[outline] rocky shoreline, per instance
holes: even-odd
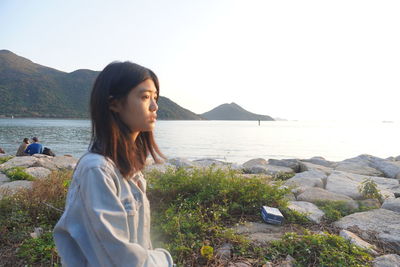
[[[284,181],[283,185],[291,188],[292,193],[286,197],[290,199],[288,208],[305,214],[309,220],[316,224],[321,224],[325,214],[315,203],[319,201],[343,201],[349,208],[356,209],[360,206],[374,208],[367,211],[353,213],[332,223],[332,226],[340,230],[340,235],[354,243],[369,250],[374,255],[381,255],[374,243],[385,244],[387,250],[397,253],[378,257],[374,260],[374,266],[400,266],[400,212],[400,156],[384,159],[368,155],[361,155],[356,157],[337,162],[328,161],[321,157],[314,157],[310,159],[285,159],[281,160],[271,159],[252,159],[241,165],[210,159],[203,159],[191,161],[183,158],[173,158],[160,165],[148,164],[145,171],[157,170],[163,172],[170,168],[200,168],[213,166],[217,168],[228,168],[241,170],[244,177],[249,178],[255,175],[286,175],[291,178]],[[68,156],[61,156],[51,157],[44,155],[36,155],[24,157],[15,157],[0,165],[0,200],[4,192],[12,192],[22,187],[28,188],[32,186],[32,181],[11,181],[2,171],[14,167],[25,167],[24,171],[37,179],[43,178],[50,174],[52,170],[63,169],[74,169],[78,159]],[[253,222],[237,228],[237,232],[245,234],[255,242],[267,242],[283,235],[283,226],[277,226]],[[366,198],[360,192],[360,187],[365,180],[373,181],[382,196],[381,201]]]

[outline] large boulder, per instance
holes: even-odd
[[[399,181],[392,179],[386,178],[361,175],[336,171],[327,177],[326,190],[336,193],[346,195],[354,199],[363,199],[362,195],[359,191],[359,187],[365,179],[370,179],[376,183],[378,188],[381,192],[384,198],[393,198],[395,193],[391,190],[399,186]]]
[[[248,168],[252,168],[254,166],[260,166],[258,165],[264,166],[268,165],[268,163],[265,159],[261,158],[254,158],[256,159],[252,159],[242,164],[243,168],[247,169]]]
[[[378,254],[376,250],[377,250],[376,246],[373,245],[365,241],[359,237],[355,234],[349,231],[345,230],[341,230],[339,234],[341,236],[347,240],[351,241],[349,242],[361,248],[368,250],[371,254],[376,255]]]
[[[390,210],[395,212],[400,213],[400,198],[396,198],[394,199],[386,199],[382,205],[382,208],[385,209]]]
[[[303,159],[300,161],[304,162],[313,163],[311,164],[323,166],[329,168],[335,168],[337,164],[336,162],[329,161],[322,157],[316,156],[318,157],[313,157],[309,159]]]
[[[309,188],[304,191],[304,192],[297,196],[297,200],[300,201],[304,201],[308,202],[315,203],[319,201],[341,201],[345,203],[348,208],[353,209],[357,209],[358,205],[356,201],[345,195],[334,193],[321,188],[313,187],[314,188]]]
[[[327,177],[324,172],[316,171],[304,171],[306,172],[298,173],[293,177],[287,180],[285,183],[286,186],[290,186],[299,187],[299,190],[296,190],[296,192],[303,192],[306,188],[313,187],[318,187],[323,188],[324,186],[325,181]]]
[[[24,170],[27,174],[28,174],[38,179],[46,178],[47,176],[51,174],[51,171],[48,169],[41,167],[30,167]]]
[[[245,173],[254,174],[264,174],[272,176],[277,175],[281,173],[293,173],[293,170],[290,168],[281,166],[267,165],[254,165],[250,167],[244,167],[244,164],[243,166],[243,170]]]
[[[281,166],[290,168],[294,171],[292,172],[300,172],[300,166],[301,162],[299,160],[295,159],[284,159],[280,160],[276,159],[269,159],[268,162],[268,164],[276,166]]]
[[[301,162],[300,165],[300,172],[311,171],[319,171],[325,173],[326,175],[330,175],[334,170],[333,168],[327,167],[320,165],[315,164],[308,162]]]
[[[29,156],[23,156],[21,157],[15,157],[2,164],[0,164],[0,170],[3,170],[15,167],[23,167],[27,168],[30,167],[35,166],[36,162],[37,162],[38,158]]]
[[[251,240],[260,243],[267,243],[271,241],[281,239],[285,232],[285,231],[281,226],[262,223],[250,222],[246,222],[246,223],[236,226],[232,229],[238,234],[245,235]]]
[[[333,225],[339,228],[354,231],[358,231],[362,238],[367,239],[373,239],[377,238],[381,242],[383,242],[396,251],[400,253],[400,214],[389,210],[383,209],[376,209],[368,211],[356,213],[346,216],[342,218],[338,221],[333,223]]]
[[[372,261],[373,267],[400,267],[400,256],[396,254],[388,254],[376,258]]]
[[[343,160],[345,161],[338,162],[337,167],[336,165],[335,170],[344,172],[357,174],[371,176],[377,176],[381,177],[384,176],[384,173],[377,169],[370,166],[370,162],[365,158],[360,156],[354,158]]]
[[[288,209],[296,211],[305,214],[306,217],[311,221],[316,223],[320,223],[323,216],[325,215],[323,211],[322,211],[315,205],[313,203],[301,201],[290,201],[289,200]]]
[[[8,195],[16,193],[18,190],[23,189],[28,189],[32,188],[32,181],[20,180],[16,181],[14,181],[2,184],[1,186],[0,184],[0,199],[1,199],[6,195]]]
[[[167,163],[171,164],[179,168],[193,167],[196,165],[193,162],[185,158],[172,158],[167,160]]]
[[[43,157],[43,155],[40,155],[34,165],[36,167],[43,167],[51,170],[64,169],[68,169],[73,170],[75,167],[78,161],[77,159],[69,156],[54,156],[56,157],[47,156]]]
[[[382,176],[391,178],[395,178],[400,172],[400,165],[395,161],[387,160],[373,156],[364,154],[354,158],[348,159],[339,163],[335,170],[337,170],[355,173],[364,175],[373,176]],[[375,169],[376,173],[373,173]]]

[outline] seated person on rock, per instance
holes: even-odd
[[[30,143],[28,138],[24,138],[22,143],[19,147],[17,151],[16,156],[29,156],[29,154],[25,153],[25,151]]]
[[[38,138],[36,137],[32,137],[33,143],[29,145],[25,151],[25,153],[26,153],[32,156],[34,154],[39,154],[43,153],[43,147],[39,142]]]
[[[0,146],[0,154],[5,154],[5,152]]]

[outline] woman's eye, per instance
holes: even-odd
[[[145,99],[149,99],[151,97],[149,95],[145,95],[141,98]]]

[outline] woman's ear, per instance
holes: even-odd
[[[119,101],[115,99],[111,99],[109,102],[109,109],[114,112],[117,113],[121,111],[121,105],[120,101]]]

